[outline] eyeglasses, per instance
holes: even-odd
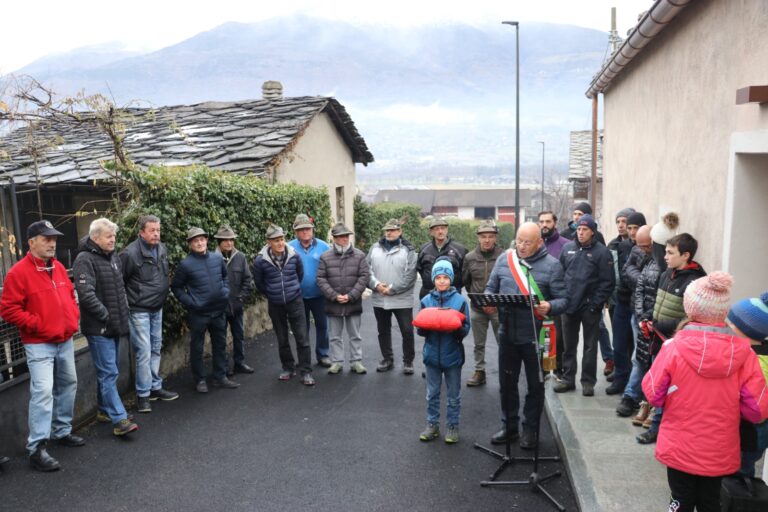
[[[535,245],[535,242],[531,241],[527,241],[516,240],[515,243],[518,246],[524,246],[529,247]]]
[[[54,266],[46,267],[44,267],[36,266],[36,270],[40,272],[49,272],[54,270],[55,268]]]

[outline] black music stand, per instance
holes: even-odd
[[[539,461],[561,461],[560,456],[551,456],[543,457],[539,455],[539,443],[541,419],[545,400],[544,385],[545,380],[542,366],[543,350],[539,345],[538,340],[534,338],[533,342],[539,355],[537,359],[539,380],[542,390],[541,404],[538,412],[539,420],[535,436],[534,457],[516,457],[511,455],[511,440],[508,434],[503,454],[475,442],[474,447],[502,461],[500,465],[487,481],[480,481],[481,487],[512,485],[526,485],[533,492],[540,492],[560,511],[567,510],[541,485],[547,481],[561,476],[559,469],[550,475],[540,476],[538,472]],[[532,324],[535,325],[534,305],[539,305],[539,298],[534,295],[472,294],[468,294],[473,304],[479,307],[488,306],[492,307],[523,308],[530,308]],[[533,462],[534,466],[528,480],[510,481],[495,481],[508,466],[512,465],[516,462]],[[510,420],[511,406],[510,401],[511,393],[507,392],[506,416],[505,421],[506,428],[510,429]],[[511,372],[505,368],[503,372],[507,375],[506,386],[517,386],[517,382],[512,382],[510,376]]]

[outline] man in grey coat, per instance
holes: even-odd
[[[343,338],[343,332],[345,324],[349,338],[350,354],[349,360],[351,372],[364,375],[367,371],[362,364],[362,339],[360,333],[362,310],[362,296],[367,286],[369,278],[368,264],[365,260],[365,254],[350,243],[350,236],[354,233],[341,222],[332,227],[333,246],[321,256],[317,273],[317,284],[326,299],[325,309],[329,320],[331,363],[328,374],[337,374],[342,370],[345,357]]]
[[[234,247],[237,236],[233,230],[227,225],[222,225],[214,236],[218,243],[217,251],[223,256],[227,269],[227,276],[229,287],[229,302],[226,312],[226,317],[232,337],[233,351],[233,369],[227,374],[242,373],[249,374],[254,373],[254,369],[245,362],[244,333],[244,303],[250,296],[253,289],[252,277],[246,257]]]
[[[408,375],[413,374],[414,347],[413,312],[414,299],[413,294],[417,273],[416,267],[417,255],[412,245],[402,235],[401,223],[396,219],[391,219],[383,226],[384,236],[370,248],[367,258],[370,269],[370,280],[368,287],[373,290],[372,303],[377,324],[378,336],[382,359],[377,368],[379,372],[390,371],[394,366],[394,359],[391,334],[391,316],[395,315],[402,337],[403,363],[403,372]]]
[[[521,364],[524,364],[527,384],[527,393],[523,409],[523,431],[519,446],[526,449],[534,449],[537,439],[536,435],[543,406],[544,388],[540,381],[538,354],[537,347],[542,318],[562,314],[568,306],[563,268],[558,260],[549,255],[537,224],[528,222],[521,224],[516,235],[514,253],[504,253],[498,258],[484,293],[493,294],[518,294],[523,293],[518,282],[518,277],[527,287],[528,273],[541,294],[539,305],[534,308],[536,317],[534,322],[529,309],[509,307],[500,310],[499,349],[499,371],[503,426],[492,438],[492,444],[504,444],[507,439],[514,440],[521,436],[518,429],[519,417],[519,396],[517,386]],[[523,262],[513,269],[509,263],[510,259]],[[530,293],[538,294],[535,287]],[[508,413],[509,423],[505,422]]]

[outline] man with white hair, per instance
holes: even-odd
[[[118,225],[105,218],[98,218],[90,224],[89,235],[80,240],[78,254],[73,265],[74,282],[78,297],[81,316],[80,329],[87,338],[93,364],[97,375],[99,411],[106,414],[112,423],[114,436],[123,436],[137,430],[138,426],[129,418],[117,389],[120,338],[129,335],[129,309],[119,259],[114,250]]]
[[[27,230],[29,253],[11,268],[5,279],[0,300],[0,317],[18,328],[25,350],[30,377],[29,428],[27,447],[32,467],[40,471],[54,471],[60,469],[59,462],[47,453],[46,446],[49,439],[61,445],[75,447],[84,445],[84,439],[72,434],[72,422],[77,383],[72,336],[78,329],[79,313],[72,284],[63,265],[55,259],[57,239],[62,235],[47,219],[30,224]]]

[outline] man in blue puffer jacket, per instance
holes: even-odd
[[[268,311],[277,338],[282,370],[278,378],[282,381],[291,380],[296,374],[296,363],[289,342],[289,323],[295,339],[299,367],[302,375],[302,385],[313,386],[315,382],[312,376],[311,361],[311,350],[308,338],[305,312],[301,288],[304,272],[302,260],[292,246],[285,244],[285,236],[282,227],[270,225],[266,233],[267,244],[254,259],[252,271],[255,285],[268,300]]]
[[[434,287],[421,301],[421,309],[432,307],[454,309],[465,315],[462,327],[452,332],[442,332],[419,328],[416,333],[424,337],[423,359],[426,369],[427,399],[427,427],[420,435],[420,440],[429,441],[439,437],[440,392],[444,374],[447,388],[447,432],[444,441],[450,445],[459,441],[458,429],[460,413],[461,370],[465,359],[464,349],[462,341],[470,329],[469,305],[452,284],[454,277],[453,265],[446,259],[438,259],[432,267],[431,275]]]
[[[187,323],[190,329],[190,362],[197,392],[202,393],[208,392],[203,354],[205,331],[210,332],[213,360],[212,382],[215,387],[237,388],[240,384],[227,378],[226,333],[226,311],[229,301],[229,291],[226,264],[220,253],[209,252],[207,247],[208,239],[207,233],[202,228],[194,227],[188,230],[187,240],[190,250],[189,255],[177,265],[171,287],[173,293],[187,311]]]

